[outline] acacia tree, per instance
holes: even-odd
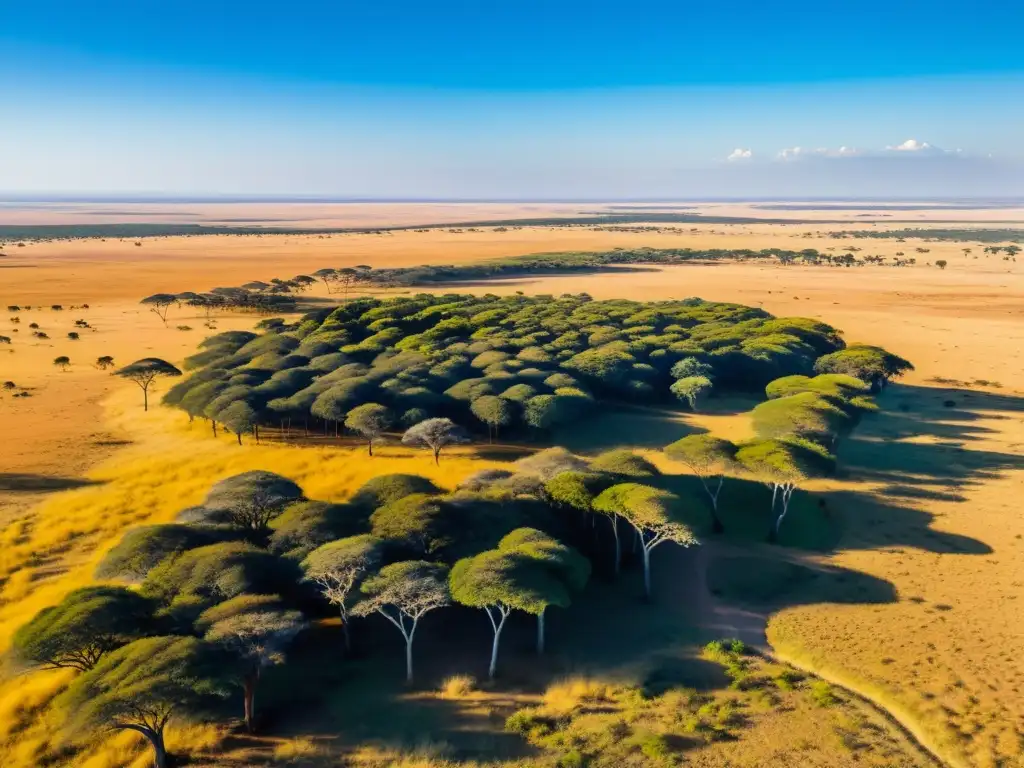
[[[70,364],[70,360],[68,356],[59,356],[54,359],[53,364],[58,367],[63,371],[61,372],[66,372]]]
[[[488,675],[493,679],[496,673],[500,640],[506,621],[513,610],[520,610],[540,617],[549,605],[567,606],[570,601],[565,584],[553,575],[551,570],[542,560],[514,551],[489,550],[472,557],[461,559],[452,568],[450,583],[452,596],[459,604],[484,609],[492,626],[493,636]]]
[[[148,306],[150,310],[158,316],[166,326],[167,322],[167,317],[170,307],[180,302],[178,296],[164,293],[159,293],[142,299],[140,303]]]
[[[365,616],[377,612],[389,621],[401,632],[406,644],[406,680],[411,683],[413,679],[413,644],[419,621],[431,611],[451,604],[451,598],[448,585],[448,568],[444,565],[422,561],[405,561],[385,566],[375,575],[364,582],[360,590],[365,598],[354,606],[351,613],[356,616]]]
[[[727,440],[706,433],[690,435],[666,447],[665,452],[670,458],[683,462],[700,481],[711,503],[713,531],[718,534],[724,531],[724,526],[718,513],[718,502],[725,475],[734,464],[736,446]]]
[[[519,554],[533,559],[550,571],[551,575],[565,586],[567,593],[580,591],[585,587],[591,572],[590,562],[575,550],[540,530],[526,527],[514,530],[501,539],[498,545],[498,551]],[[546,604],[537,615],[537,654],[543,654],[545,647],[545,626]]]
[[[252,595],[244,594],[208,609],[198,618],[197,627],[205,633],[205,640],[223,646],[237,662],[244,695],[244,719],[247,730],[254,731],[254,710],[256,689],[263,667],[284,662],[283,650],[306,625],[302,613],[284,607],[277,595]]]
[[[612,486],[601,493],[594,501],[594,509],[613,511],[632,525],[641,543],[643,555],[645,596],[649,599],[651,595],[650,556],[655,547],[666,542],[673,542],[685,547],[698,543],[691,529],[677,517],[678,497],[667,491],[636,483],[624,483]]]
[[[111,356],[99,356],[96,362],[96,366],[102,370],[105,370],[114,365],[114,358]]]
[[[492,395],[485,395],[473,400],[470,405],[470,409],[475,416],[487,425],[489,440],[498,435],[499,428],[511,424],[515,415],[515,411],[512,405],[508,400]]]
[[[447,418],[432,418],[421,422],[409,428],[403,435],[402,443],[406,445],[429,448],[433,454],[435,464],[439,464],[439,456],[443,448],[450,445],[468,442],[468,438],[463,429]]]
[[[365,403],[349,411],[344,422],[347,428],[360,434],[367,442],[369,456],[373,457],[373,446],[374,442],[380,441],[386,431],[393,423],[393,418],[389,409],[382,405],[374,403]]]
[[[768,535],[768,542],[776,542],[783,522],[788,512],[792,495],[802,482],[818,473],[826,459],[808,447],[788,441],[770,439],[749,443],[740,447],[736,455],[737,463],[758,480],[772,489],[771,510],[772,523]],[[776,514],[777,502],[781,503],[780,511]]]
[[[242,434],[253,433],[258,445],[259,443],[257,413],[245,400],[235,400],[216,414],[215,419],[220,421],[225,427],[236,435],[238,445],[242,445]]]
[[[333,541],[323,545],[311,552],[301,563],[307,579],[315,583],[324,597],[340,611],[346,651],[351,652],[350,611],[348,603],[353,591],[368,571],[378,566],[382,555],[383,540],[371,535],[363,534]]]
[[[692,411],[697,411],[699,402],[710,393],[713,387],[712,381],[705,376],[690,376],[676,380],[669,389],[677,398],[686,402]]]
[[[144,411],[148,411],[148,390],[153,381],[159,376],[169,376],[174,377],[181,376],[182,372],[175,366],[159,358],[142,358],[116,371],[113,375],[135,382],[142,390],[144,394]]]
[[[577,510],[585,517],[595,512],[594,501],[603,484],[601,475],[569,470],[560,472],[549,479],[544,486],[544,492],[550,500],[561,507]],[[616,575],[620,572],[621,556],[621,545],[618,528],[618,515],[613,512],[608,512],[602,510],[599,513],[610,521],[614,542],[614,571]]]
[[[223,658],[208,644],[193,637],[167,636],[140,639],[110,653],[94,669],[76,678],[58,700],[58,706],[68,713],[67,724],[72,733],[84,740],[93,738],[95,729],[132,730],[144,736],[153,747],[156,768],[168,768],[169,761],[164,739],[166,726],[173,717],[208,702],[211,698],[227,696],[227,688],[221,676]]]
[[[70,592],[58,605],[45,608],[15,633],[12,643],[16,656],[23,661],[52,668],[73,668],[83,672],[92,669],[106,653],[145,635],[150,626],[155,606],[152,601],[127,588],[114,586],[90,586]]]

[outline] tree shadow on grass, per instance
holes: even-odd
[[[83,478],[60,477],[25,473],[0,473],[0,492],[23,492],[28,493],[62,491],[100,484],[100,482]]]
[[[650,407],[625,404],[615,404],[601,409],[591,417],[552,431],[550,443],[564,447],[571,451],[584,454],[590,454],[624,446],[651,449],[659,449],[688,435],[705,430],[688,423],[683,412],[664,407]]]

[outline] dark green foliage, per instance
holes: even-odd
[[[867,345],[854,345],[825,355],[815,361],[814,370],[819,373],[845,374],[869,383],[876,390],[906,372],[915,369],[910,362],[879,347]]]
[[[419,294],[383,300],[364,298],[347,301],[337,308],[311,313],[295,326],[275,325],[257,337],[221,334],[208,340],[189,365],[208,387],[187,399],[198,386],[178,388],[166,403],[211,417],[240,399],[253,409],[256,419],[322,420],[337,429],[351,411],[370,402],[388,409],[395,421],[405,428],[442,418],[483,432],[530,436],[583,419],[603,402],[620,399],[672,403],[674,391],[694,406],[712,380],[717,391],[760,389],[779,376],[810,373],[818,357],[843,349],[837,331],[812,319],[772,317],[760,309],[694,299],[647,303],[621,300],[595,301],[585,294],[556,297],[434,295]],[[655,251],[607,253],[610,264],[668,257]],[[556,262],[547,255],[525,259],[529,267]],[[201,410],[194,401],[205,400]]]
[[[111,549],[97,567],[95,574],[99,579],[116,579],[128,581],[141,581],[151,569],[168,557],[184,551],[220,542],[226,538],[226,532],[222,529],[198,525],[165,524],[144,526],[128,530],[117,545]]]
[[[628,449],[616,449],[602,453],[590,461],[590,468],[595,471],[625,477],[653,477],[660,474],[656,467],[648,460]]]
[[[369,527],[369,512],[354,504],[336,504],[319,501],[303,501],[292,504],[270,522],[271,533],[267,547],[273,552],[300,560],[315,548],[332,541],[366,531]]]
[[[154,750],[156,768],[166,768],[169,762],[163,738],[166,725],[174,716],[185,716],[216,698],[226,696],[227,690],[223,677],[224,657],[214,647],[193,637],[168,636],[141,639],[110,653],[91,671],[75,679],[57,701],[58,708],[67,713],[67,728],[77,741],[93,740],[98,729],[136,730],[149,740]]]
[[[271,472],[255,470],[228,477],[212,486],[202,505],[184,510],[177,519],[182,522],[226,526],[256,532],[264,531],[273,519],[291,503],[302,498],[302,489],[289,479]]]
[[[69,593],[60,604],[44,609],[15,633],[12,643],[16,656],[24,662],[57,668],[68,667],[84,671],[92,669],[105,654],[147,633],[153,626],[152,616],[155,607],[152,601],[129,589],[113,586],[89,586]]]
[[[439,494],[440,490],[431,480],[417,475],[399,474],[378,475],[369,480],[355,492],[350,501],[352,505],[366,511],[367,518],[372,511],[408,496],[416,494]]]
[[[206,609],[218,603],[245,593],[262,594],[293,594],[300,577],[294,562],[274,555],[251,545],[239,542],[228,542],[190,550],[162,562],[150,572],[142,585],[141,593],[156,600],[164,613],[181,626],[186,628]]]

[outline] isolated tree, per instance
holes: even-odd
[[[698,543],[692,531],[678,516],[679,499],[669,492],[637,483],[623,483],[608,488],[595,499],[594,508],[617,514],[631,524],[640,540],[643,553],[645,596],[651,598],[650,556],[654,548],[666,542],[673,542],[685,547]]]
[[[257,444],[259,443],[257,413],[245,400],[236,400],[216,414],[216,419],[222,423],[225,427],[236,435],[238,445],[242,445],[242,435],[252,433],[256,436]]]
[[[349,411],[344,422],[347,428],[360,434],[367,442],[369,456],[373,455],[373,446],[374,442],[380,441],[385,433],[393,425],[393,418],[389,409],[382,405],[374,403],[365,403]]]
[[[413,679],[413,644],[419,621],[431,611],[451,604],[448,582],[448,569],[444,565],[422,561],[403,561],[386,566],[364,582],[361,588],[363,599],[352,608],[352,614],[356,616],[366,616],[376,612],[383,616],[401,632],[406,644],[406,680],[411,683]]]
[[[227,526],[257,532],[265,531],[273,519],[284,511],[289,504],[302,498],[302,489],[290,479],[269,471],[255,470],[225,478],[212,486],[202,504],[185,517],[179,516],[185,522]]]
[[[346,651],[351,651],[350,613],[349,600],[356,587],[366,574],[377,567],[382,557],[383,541],[377,537],[364,534],[342,539],[325,544],[311,552],[301,563],[307,579],[315,583],[324,597],[338,609],[341,617]]]
[[[706,433],[687,436],[665,448],[666,455],[685,464],[700,481],[711,503],[713,531],[718,534],[724,531],[724,526],[718,513],[718,502],[725,475],[734,464],[736,446],[729,441]]]
[[[831,373],[846,374],[868,383],[876,390],[886,385],[894,378],[901,376],[906,372],[914,370],[914,366],[908,361],[880,347],[860,344],[856,344],[818,358],[814,364],[815,373]]]
[[[167,317],[170,307],[178,303],[179,299],[176,295],[160,293],[142,299],[140,303],[148,306],[150,310],[160,318],[165,325],[167,324]]]
[[[676,380],[670,387],[671,392],[679,399],[686,402],[692,411],[698,411],[698,404],[713,390],[713,382],[705,376],[691,376]]]
[[[435,464],[439,464],[439,455],[444,448],[450,445],[468,442],[468,438],[463,429],[447,418],[431,418],[409,428],[403,436],[402,443],[411,446],[429,448],[433,454]]]
[[[144,394],[144,411],[148,411],[148,390],[153,381],[159,376],[181,376],[182,372],[175,366],[159,358],[142,358],[116,371],[113,375],[132,381],[139,385]]]
[[[944,270],[946,267],[948,263],[946,260],[943,260],[939,259],[941,260],[936,260],[935,264],[941,269]]]
[[[262,669],[267,666],[283,663],[285,648],[307,624],[299,611],[287,609],[277,595],[250,595],[246,593],[211,608],[201,614],[196,624],[198,629],[205,632],[204,639],[224,647],[237,664],[244,695],[244,721],[248,731],[254,731],[255,695]]]
[[[590,576],[591,570],[590,562],[573,548],[565,545],[549,535],[537,529],[525,527],[514,530],[500,540],[497,549],[502,552],[519,554],[535,560],[566,588],[566,594],[581,591],[585,586]],[[545,648],[545,626],[546,604],[537,615],[537,653],[543,655]]]
[[[470,405],[471,412],[488,427],[488,435],[489,439],[498,435],[499,428],[512,423],[515,415],[514,406],[506,399],[491,395],[485,395],[473,400]]]
[[[459,560],[452,569],[450,582],[452,597],[462,605],[484,609],[494,630],[488,674],[493,679],[496,674],[500,640],[506,621],[513,610],[521,610],[539,617],[550,605],[567,606],[570,600],[566,586],[541,560],[515,551],[488,550],[477,555]]]
[[[76,341],[80,339],[79,333],[75,332],[69,332],[66,337],[70,340]]]
[[[753,442],[739,447],[736,456],[737,463],[758,480],[772,489],[771,510],[772,521],[768,536],[768,542],[776,542],[783,522],[788,512],[793,492],[808,478],[821,474],[825,464],[823,457],[806,447],[793,442],[769,439]]]
[[[96,366],[102,370],[105,370],[110,367],[114,366],[114,358],[111,356],[99,356],[96,362]]]
[[[71,592],[57,605],[44,609],[14,634],[12,645],[16,656],[23,661],[52,668],[72,668],[82,671],[91,670],[105,654],[146,634],[151,627],[154,605],[151,601],[131,590],[115,586],[89,586]]]
[[[675,379],[684,379],[694,377],[701,377],[709,379],[713,379],[713,369],[711,365],[705,363],[694,357],[684,357],[677,361],[671,369],[671,376]]]
[[[153,747],[156,768],[169,768],[169,759],[164,741],[165,729],[171,720],[228,693],[222,675],[223,657],[208,644],[193,637],[167,636],[141,639],[108,654],[94,669],[75,679],[57,701],[57,707],[67,713],[66,725],[73,734],[85,741],[94,739],[96,729],[131,730],[144,736]]]
[[[66,372],[71,363],[68,356],[59,356],[54,359],[53,364],[58,367],[61,368],[62,372]]]

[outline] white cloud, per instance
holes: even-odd
[[[888,146],[887,149],[893,151],[900,151],[915,152],[932,150],[937,149],[927,142],[920,142],[915,139],[911,138],[896,146]]]
[[[730,153],[726,159],[729,161],[735,161],[751,159],[753,157],[753,153],[751,149],[737,148]]]

